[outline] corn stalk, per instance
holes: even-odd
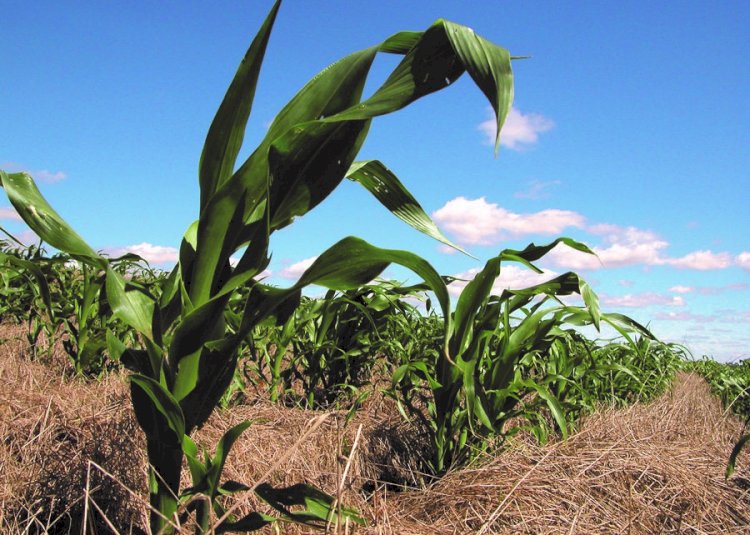
[[[236,365],[238,347],[256,325],[299,301],[302,289],[312,283],[343,292],[369,282],[393,262],[413,270],[434,292],[444,314],[446,332],[451,330],[448,293],[442,279],[425,260],[409,252],[378,248],[354,237],[345,238],[324,252],[292,287],[279,290],[256,280],[269,263],[270,235],[316,207],[347,177],[359,183],[392,213],[417,230],[449,244],[395,175],[378,161],[354,162],[375,117],[396,111],[429,94],[446,88],[467,71],[494,109],[499,133],[511,105],[513,88],[510,54],[464,27],[441,19],[422,32],[400,32],[376,45],[351,54],[320,72],[279,112],[260,144],[240,166],[237,162],[265,51],[279,7],[277,1],[248,49],[210,127],[199,163],[200,214],[182,238],[178,263],[157,294],[126,279],[84,241],[47,203],[28,174],[0,172],[2,185],[20,216],[43,240],[92,268],[106,272],[105,291],[114,315],[138,332],[142,342],[135,347],[111,342],[110,347],[134,373],[130,377],[132,401],[139,424],[146,435],[150,468],[151,531],[171,532],[180,512],[195,512],[199,532],[205,532],[210,515],[221,512],[215,497],[239,488],[236,484],[221,484],[219,478],[229,446],[245,428],[236,428],[223,438],[214,460],[201,463],[190,435],[208,419],[232,379]],[[288,505],[301,504],[309,511],[324,511],[331,503],[317,491],[298,486],[283,493],[259,487],[255,491],[278,510],[282,517],[313,522],[315,516],[292,514]],[[379,52],[402,55],[401,62],[373,95],[362,101],[362,92],[373,61]],[[233,293],[244,287],[249,289],[239,326],[229,330],[224,313]],[[225,521],[217,530],[258,528],[272,520],[255,512],[250,517]],[[188,493],[180,489],[180,471],[186,456],[195,480]],[[187,507],[196,491],[210,498],[211,507]],[[230,263],[230,256],[245,249],[235,268]]]

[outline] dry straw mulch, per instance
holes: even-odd
[[[728,454],[741,429],[740,423],[725,414],[700,377],[680,375],[672,391],[648,406],[636,405],[624,410],[603,410],[587,419],[574,437],[543,446],[519,439],[507,450],[450,474],[427,488],[397,492],[398,484],[419,481],[414,453],[426,447],[400,419],[389,402],[375,395],[347,426],[343,414],[305,411],[259,402],[216,413],[196,437],[210,450],[227,427],[247,419],[255,420],[231,452],[224,476],[250,485],[266,481],[276,485],[309,482],[359,508],[369,520],[368,528],[358,528],[355,533],[433,534],[447,533],[750,533],[750,497],[748,493],[748,463],[741,457],[736,476],[725,482],[722,475]],[[111,375],[97,383],[68,378],[62,366],[30,363],[18,327],[0,326],[0,382],[0,533],[80,533],[84,517],[88,533],[130,532],[146,525],[144,441],[133,417],[123,376]],[[246,496],[229,504],[240,513],[264,506]],[[307,530],[285,525],[283,533],[303,533]]]

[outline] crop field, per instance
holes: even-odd
[[[183,235],[177,264],[169,272],[153,268],[135,253],[113,258],[94,250],[47,202],[29,174],[0,172],[0,182],[16,212],[41,240],[29,247],[4,230],[0,242],[0,479],[0,530],[4,533],[308,533],[716,533],[747,532],[750,521],[744,423],[750,416],[750,366],[693,359],[683,347],[658,340],[647,328],[622,313],[602,309],[592,285],[571,271],[534,286],[493,292],[493,283],[508,264],[541,273],[537,262],[557,246],[594,254],[585,244],[567,237],[498,252],[452,301],[447,285],[453,281],[413,252],[376,247],[357,237],[346,237],[319,255],[292,286],[283,289],[264,282],[275,233],[315,208],[346,179],[358,185],[405,224],[449,247],[460,249],[444,236],[397,176],[378,160],[356,160],[372,121],[447,88],[465,73],[491,106],[499,136],[513,100],[513,55],[464,26],[441,19],[422,32],[398,32],[375,46],[348,55],[313,77],[279,113],[245,161],[238,161],[264,54],[280,5],[276,2],[248,49],[209,128],[199,163],[200,216]],[[400,62],[370,98],[361,98],[373,59],[382,53],[400,56]],[[410,270],[420,282],[408,284],[383,277],[391,263]],[[618,334],[614,340],[588,336],[604,327]],[[309,297],[309,286],[324,287],[325,295]]]

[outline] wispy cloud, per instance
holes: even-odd
[[[312,265],[318,256],[305,259],[290,265],[282,269],[278,274],[282,278],[295,280],[299,279],[302,274]]]
[[[52,172],[45,169],[31,172],[32,176],[36,179],[42,182],[50,184],[58,182],[63,180],[67,178],[67,174],[61,171]]]
[[[729,292],[737,292],[750,290],[750,283],[734,283],[721,286],[687,286],[679,285],[668,288],[670,292],[683,294],[692,293],[704,296],[712,296],[722,294]]]
[[[16,212],[14,208],[10,207],[0,207],[0,220],[11,220],[20,221],[22,220],[18,213]]]
[[[696,289],[693,287],[685,286],[681,285],[677,285],[672,287],[667,290],[674,293],[684,294],[693,292]]]
[[[543,182],[535,179],[529,182],[527,189],[514,193],[514,197],[519,199],[536,200],[548,199],[550,195],[549,190],[555,186],[559,185],[561,182],[557,180],[547,182]]]
[[[620,296],[615,296],[603,294],[599,297],[602,304],[613,307],[642,308],[652,306],[662,306],[681,307],[686,305],[684,298],[680,296],[673,296],[647,292],[638,294],[628,294]]]
[[[433,219],[455,238],[460,245],[491,245],[509,237],[518,237],[532,234],[555,235],[570,227],[584,227],[585,219],[578,213],[565,210],[551,209],[525,214],[515,213],[505,209],[494,203],[487,202],[485,198],[469,199],[461,196],[448,202],[441,208],[432,213]]]
[[[671,311],[665,312],[656,312],[653,316],[655,320],[670,321],[695,322],[704,323],[717,321],[717,317],[713,315],[697,314],[687,311]]]
[[[735,259],[735,263],[740,267],[746,270],[750,271],[750,252],[741,252]]]
[[[62,181],[67,178],[67,174],[61,170],[55,171],[50,171],[46,169],[36,170],[32,170],[22,165],[15,162],[3,162],[0,166],[5,170],[9,172],[26,172],[32,175],[36,181],[50,184]]]
[[[554,122],[540,114],[532,113],[524,114],[514,107],[510,111],[503,126],[501,133],[501,144],[510,149],[518,151],[526,149],[538,142],[539,134],[551,130],[554,126]],[[491,145],[495,144],[496,130],[496,122],[493,115],[477,127],[484,133],[486,142]]]
[[[115,257],[121,256],[127,253],[133,253],[138,255],[151,264],[175,264],[179,259],[179,250],[173,247],[156,245],[146,242],[120,247],[105,248],[104,252],[110,256]]]
[[[601,245],[591,247],[599,258],[600,262],[588,255],[568,248],[557,247],[548,255],[554,266],[583,270],[587,269],[616,268],[635,265],[654,266],[669,266],[680,269],[700,270],[704,271],[709,270],[725,269],[734,263],[730,253],[705,250],[695,251],[680,257],[672,257],[666,254],[669,243],[654,232],[633,227],[624,227],[608,224],[596,224],[585,228],[589,233],[598,237],[602,241]]]
[[[709,270],[724,269],[728,267],[732,264],[732,258],[730,254],[725,252],[717,253],[707,250],[700,250],[688,254],[682,257],[676,258],[664,258],[659,260],[657,264],[669,265],[677,268],[699,270]]]

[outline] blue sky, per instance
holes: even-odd
[[[750,354],[750,218],[746,207],[750,186],[750,62],[750,4],[743,2],[502,2],[285,0],[271,39],[246,138],[247,155],[276,113],[311,76],[343,55],[376,43],[400,30],[421,30],[441,17],[466,25],[515,54],[533,58],[514,62],[516,98],[498,158],[493,157],[488,103],[467,78],[401,112],[375,121],[360,157],[381,159],[403,180],[447,235],[481,260],[450,253],[395,219],[361,188],[347,182],[316,210],[272,238],[271,281],[287,285],[307,262],[343,236],[358,235],[381,247],[409,249],[428,258],[442,273],[469,276],[500,250],[567,235],[584,241],[598,252],[601,261],[558,249],[541,264],[549,275],[575,269],[592,283],[606,310],[623,312],[651,326],[658,337],[687,344],[697,356],[707,354],[726,361]],[[272,3],[258,0],[241,2],[2,2],[4,37],[0,53],[0,169],[30,171],[51,203],[95,247],[113,253],[131,249],[167,267],[184,232],[198,212],[197,164],[206,131],[238,63]],[[32,238],[6,201],[0,200],[0,225],[27,239]],[[508,267],[497,286],[535,283],[526,272]],[[369,88],[382,81],[396,62],[392,56],[378,59]],[[404,279],[408,274],[394,269],[387,274]]]

